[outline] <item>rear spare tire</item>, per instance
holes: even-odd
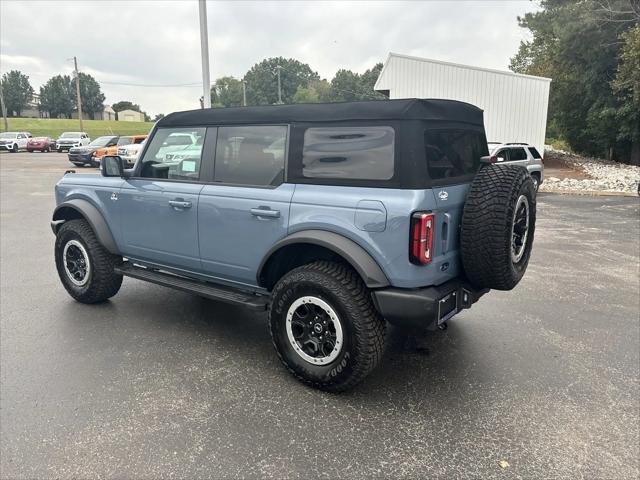
[[[461,255],[464,270],[469,281],[476,287],[503,290],[511,290],[517,285],[526,271],[533,243],[536,217],[535,188],[532,180],[526,169],[518,166],[500,165],[490,165],[481,169],[474,180],[467,195],[463,213],[461,232]]]

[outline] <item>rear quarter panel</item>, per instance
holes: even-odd
[[[457,229],[462,207],[468,186],[448,187],[450,202],[439,206],[432,189],[420,190],[326,186],[298,184],[292,199],[288,234],[311,229],[327,230],[345,236],[358,244],[374,258],[394,287],[413,288],[441,284],[455,277],[460,273]],[[436,227],[434,243],[434,259],[430,265],[414,265],[409,260],[410,215],[416,211],[430,211],[436,213]],[[449,231],[452,235],[448,252],[443,254],[443,242],[439,241],[445,212],[449,212],[451,216]],[[374,206],[379,203],[383,204],[384,212]]]

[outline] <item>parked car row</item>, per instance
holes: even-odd
[[[141,150],[148,135],[137,134],[131,135],[108,135],[99,137],[92,141],[86,132],[64,132],[56,139],[47,136],[33,137],[30,132],[2,132],[0,136],[0,150],[15,152],[22,150],[29,152],[48,152],[55,151],[60,152],[67,151],[69,161],[77,166],[98,166],[103,155],[120,155],[124,162],[125,166],[132,166]],[[185,148],[195,143],[194,139],[186,135],[184,139],[180,139],[182,146],[177,148]]]

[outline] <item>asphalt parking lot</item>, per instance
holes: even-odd
[[[640,284],[640,204],[637,198],[540,195],[535,247],[527,275],[513,292],[491,292],[472,309],[454,318],[447,331],[421,337],[418,350],[402,331],[392,330],[382,365],[366,382],[347,394],[333,395],[311,390],[296,382],[279,364],[266,329],[266,316],[126,278],[119,294],[107,303],[90,307],[73,302],[59,283],[53,261],[53,240],[48,222],[54,206],[53,185],[69,165],[64,154],[0,154],[1,196],[0,281],[0,477],[5,478],[221,478],[254,477],[294,478],[377,477],[482,478],[570,478],[631,479],[640,475]]]

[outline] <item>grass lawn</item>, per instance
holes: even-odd
[[[63,131],[79,131],[79,121],[76,119],[52,119],[30,118],[8,118],[9,131],[26,131],[31,133],[34,137],[39,136],[48,136],[56,139]],[[136,122],[116,121],[94,120],[83,120],[84,131],[88,133],[91,139],[104,135],[108,135],[145,134],[149,132],[154,122]]]

